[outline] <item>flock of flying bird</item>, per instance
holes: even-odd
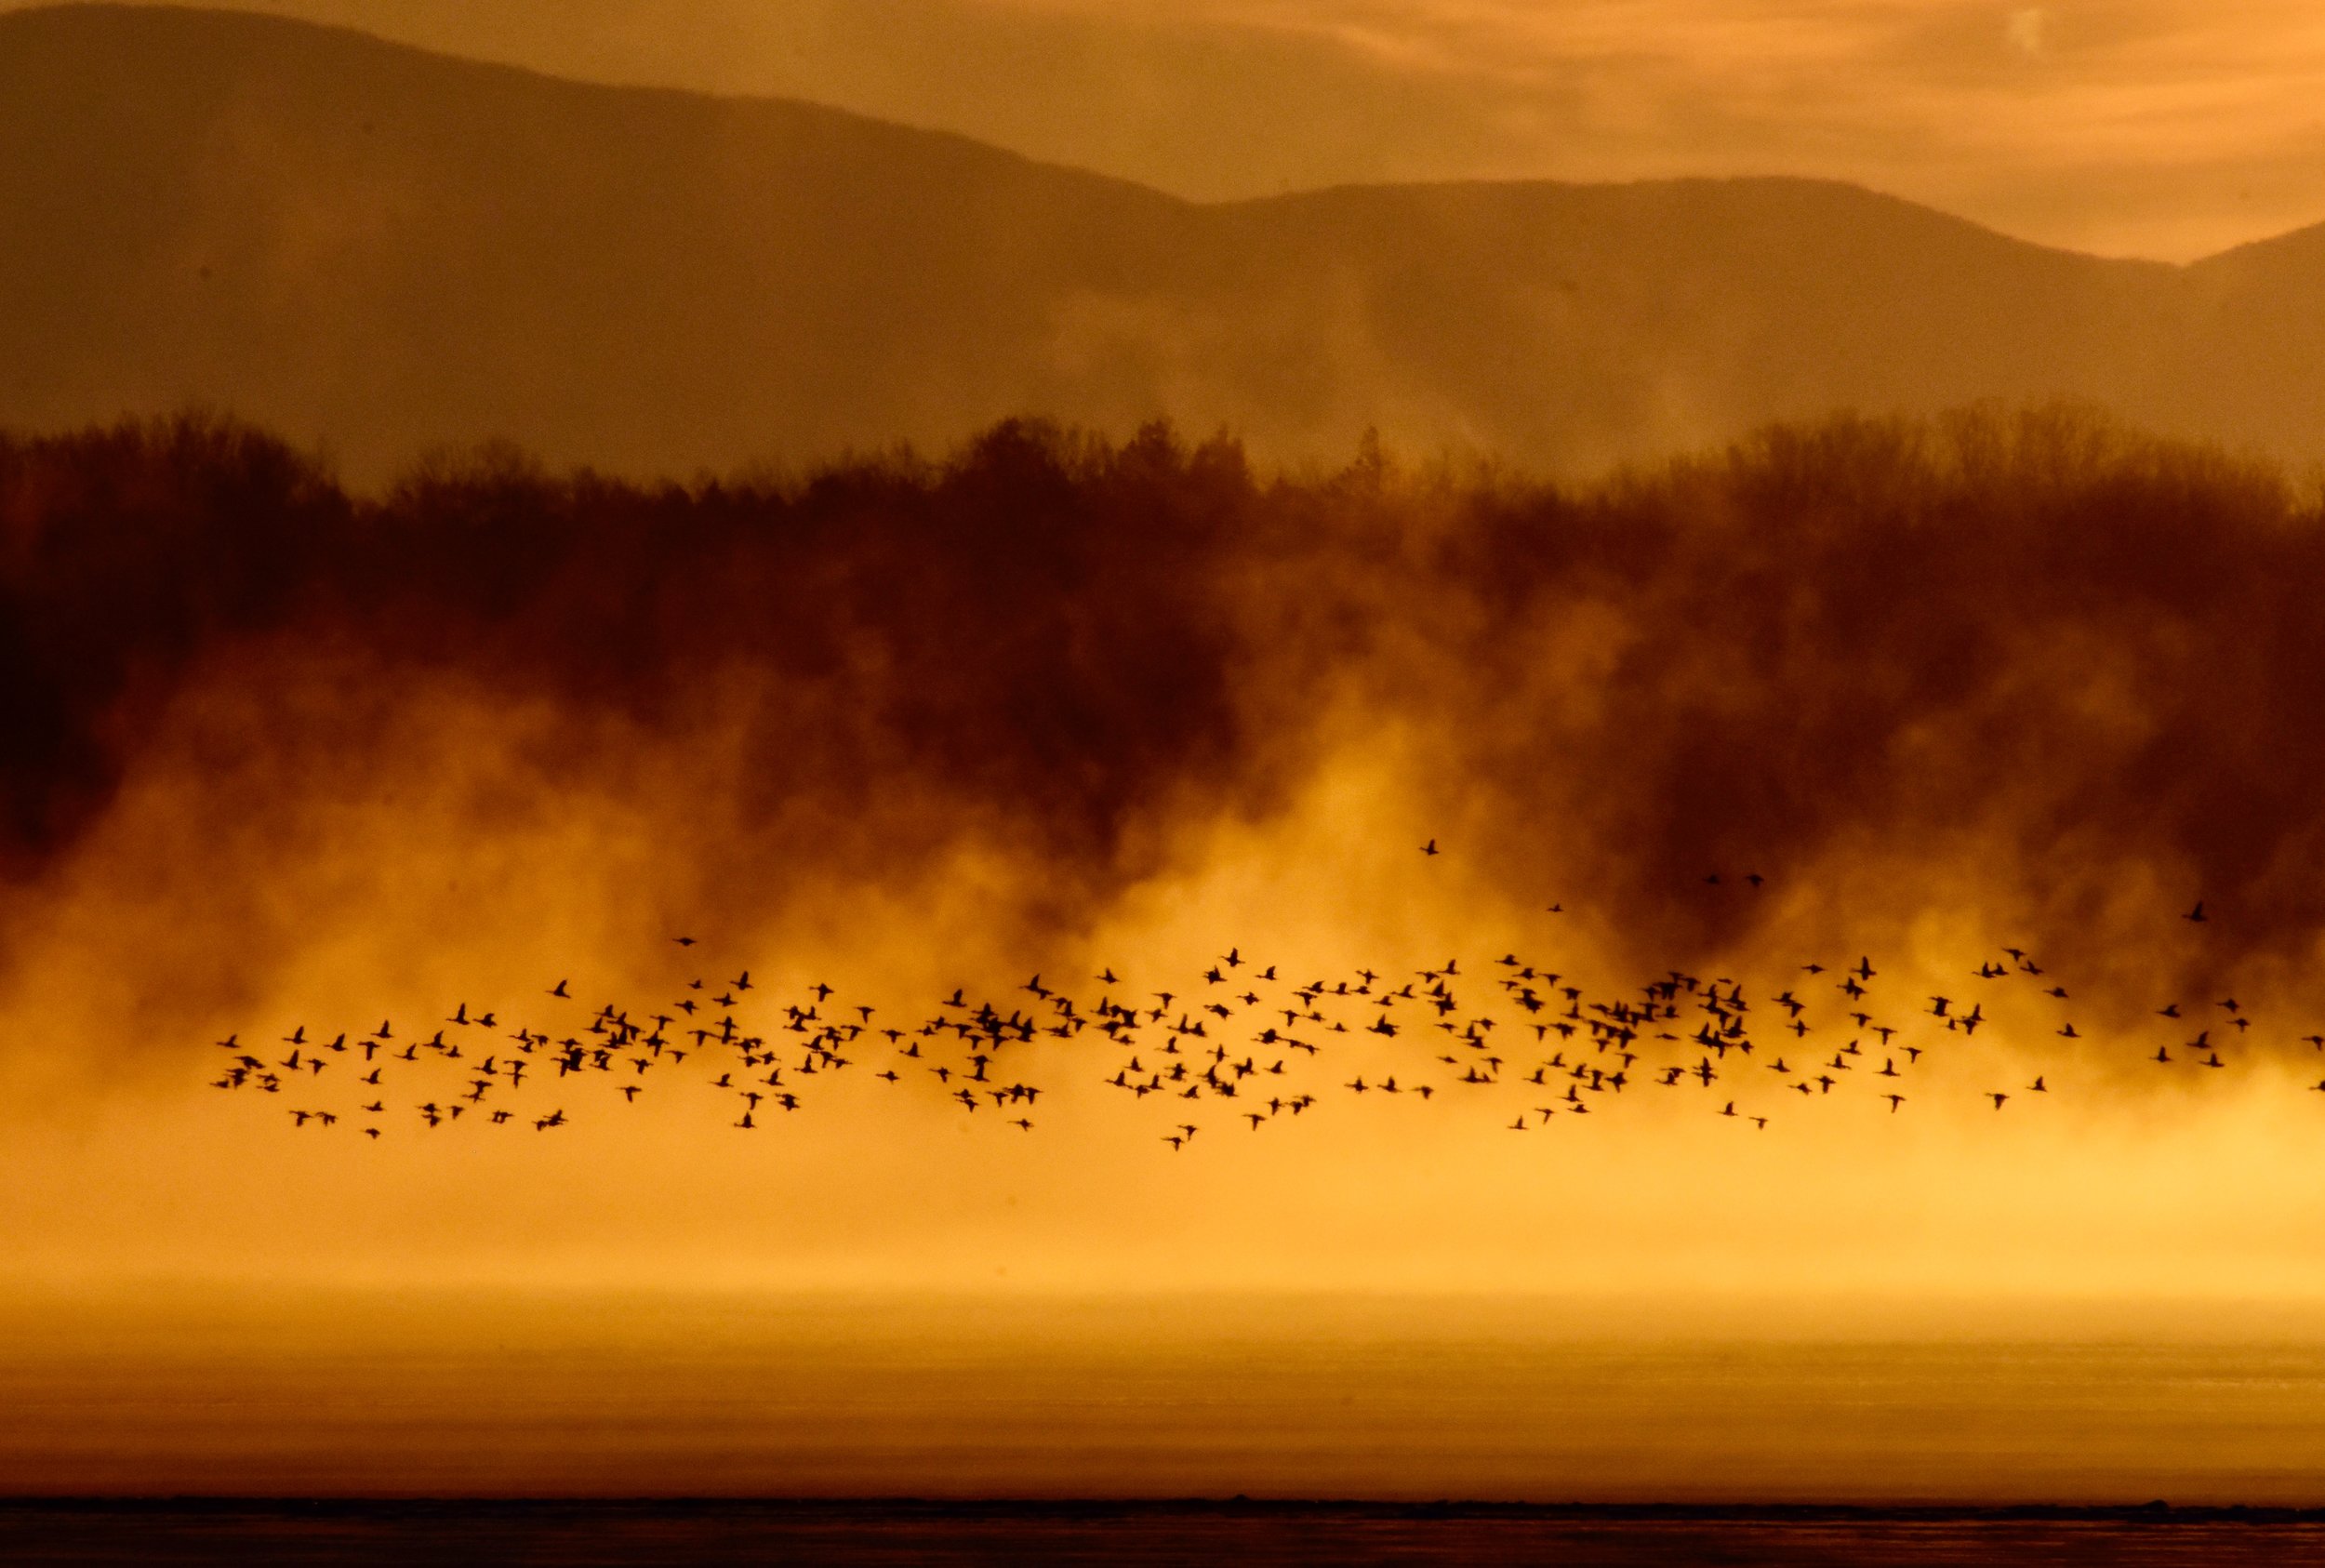
[[[1517,1134],[1546,1130],[1557,1118],[1601,1114],[1645,1095],[1693,1094],[1704,1112],[1762,1129],[1797,1109],[1870,1094],[1895,1114],[1923,1095],[1933,1057],[1960,1053],[2010,1005],[2013,1040],[2025,1043],[2021,1003],[2039,1002],[2043,1032],[2079,1042],[2067,990],[2025,949],[2005,946],[1980,957],[1947,994],[1896,997],[1871,959],[1803,964],[1778,988],[1672,969],[1626,992],[1596,996],[1561,969],[1513,951],[1471,966],[1455,958],[1404,973],[1300,974],[1231,945],[1198,976],[1166,990],[1136,990],[1109,966],[1074,987],[1035,975],[998,1000],[953,993],[902,1015],[815,983],[780,997],[747,968],[701,966],[651,1004],[585,997],[565,977],[539,987],[523,1019],[460,1003],[436,1017],[348,1032],[296,1025],[281,1035],[223,1038],[216,1090],[274,1098],[290,1128],[372,1138],[473,1127],[552,1132],[654,1096],[712,1094],[740,1135],[780,1125],[842,1072],[868,1073],[897,1094],[934,1092],[966,1115],[1029,1135],[1061,1071],[1151,1111],[1159,1141],[1176,1152],[1228,1130],[1255,1133],[1312,1116],[1352,1096],[1454,1106]],[[2225,1070],[2257,1027],[2250,1011],[2231,997],[2154,1009],[2170,1036],[2139,1056],[2169,1071]],[[2051,1095],[2055,1070],[1977,1090],[1999,1110],[2017,1097]],[[1996,1073],[2024,1057],[2013,1050],[1983,1064]],[[678,953],[693,960],[697,939],[676,936]],[[2200,901],[2182,919],[2206,921]]]

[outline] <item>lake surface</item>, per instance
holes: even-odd
[[[1959,1513],[1904,1516],[1834,1511],[1414,1510],[1322,1505],[1059,1506],[539,1504],[394,1505],[228,1504],[206,1507],[180,1503],[110,1508],[0,1506],[0,1556],[11,1561],[201,1563],[399,1563],[436,1557],[522,1563],[604,1564],[796,1561],[846,1564],[1180,1563],[1205,1561],[1357,1563],[1520,1561],[1583,1565],[1905,1564],[2278,1564],[2325,1561],[2325,1519],[2153,1513],[2035,1518]]]
[[[1333,1561],[1503,1558],[1558,1562],[2325,1561],[2320,1519],[2202,1513],[2225,1507],[2325,1508],[2325,1332],[2304,1314],[2089,1310],[1845,1314],[1561,1303],[1277,1298],[1072,1300],[314,1292],[147,1294],[0,1302],[0,1559],[41,1561],[399,1561],[432,1551],[536,1562],[801,1557],[837,1561]],[[2111,1510],[2041,1518],[1962,1512],[2022,1504]],[[1586,1506],[1551,1513],[1427,1507],[1441,1502]],[[197,1498],[196,1502],[62,1507],[33,1498]],[[1242,1495],[1266,1503],[1206,1510],[1161,1501]],[[248,1497],[370,1499],[325,1507],[219,1502]],[[1282,1506],[1304,1498],[1369,1498],[1366,1509]]]

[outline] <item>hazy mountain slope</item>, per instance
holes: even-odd
[[[903,130],[804,106],[576,86],[381,46],[351,34],[219,14],[86,9],[0,18],[0,206],[12,242],[0,254],[0,292],[27,305],[0,322],[7,419],[48,423],[201,395],[299,432],[328,433],[359,471],[433,441],[507,432],[560,455],[626,466],[733,460],[749,453],[955,433],[964,423],[1005,414],[1034,388],[1009,379],[1046,329],[1045,303],[1070,280],[1106,279],[1111,256],[1137,250],[1173,204],[1127,185],[1032,165],[954,138]]]
[[[1037,411],[1118,428],[1156,414],[1241,430],[1269,455],[1341,454],[1368,423],[1406,443],[1460,442],[1540,464],[1588,464],[1840,406],[1927,408],[1984,395],[2097,397],[2162,427],[2299,446],[2320,383],[2313,357],[2278,350],[2269,302],[2320,269],[2239,254],[2188,271],[2052,252],[1849,186],[1783,180],[1350,188],[1215,207],[808,105],[576,85],[392,47],[352,33],[222,13],[89,7],[0,15],[0,422],[53,426],[204,399],[336,447],[352,477],[371,479],[432,444],[510,435],[561,461],[676,471],[909,438],[938,444],[1007,412]]]
[[[2311,459],[2325,460],[2325,225],[2316,225],[2198,262],[2186,270],[2190,326],[2159,401],[2169,404],[2189,428],[2231,432],[2256,444]]]
[[[1508,451],[1590,459],[1703,439],[1776,417],[1822,414],[1837,407],[1936,407],[1980,396],[2119,393],[2155,350],[2151,326],[2175,288],[2172,268],[2093,259],[2026,245],[1923,208],[1847,186],[1781,179],[1573,187],[1534,183],[1352,189],[1290,197],[1205,214],[1233,231],[1230,254],[1258,259],[1248,271],[1331,306],[1336,326],[1358,336],[1383,405],[1442,433]],[[1211,294],[1205,313],[1253,312],[1250,300]]]

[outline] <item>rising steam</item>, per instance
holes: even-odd
[[[2183,981],[2301,964],[2325,927],[2325,535],[2315,508],[2268,468],[2055,410],[1772,429],[1730,449],[1567,489],[1483,470],[1405,469],[1371,449],[1342,472],[1269,476],[1226,438],[1192,445],[1158,427],[1120,446],[1033,422],[999,425],[940,462],[902,455],[834,463],[803,476],[658,487],[547,473],[508,451],[429,464],[371,498],[263,432],[203,418],[0,443],[0,871],[20,932],[132,793],[186,804],[147,844],[156,865],[297,855],[300,801],[492,758],[495,790],[426,800],[478,831],[589,798],[651,799],[660,906],[733,911],[799,889],[914,884],[972,846],[1003,866],[984,916],[1029,943],[1087,928],[1162,865],[1188,822],[1273,820],[1318,774],[1352,755],[1384,757],[1411,791],[1415,835],[1442,834],[1514,909],[1554,896],[1594,910],[1634,958],[1710,960],[1783,932],[1855,948],[1963,897],[2090,969],[2163,964]],[[212,1003],[252,993],[298,947],[298,932],[249,890],[208,911],[201,966]],[[1757,902],[1706,891],[1706,875],[1753,871],[1784,897]],[[151,988],[185,982],[160,937],[142,954]],[[2199,897],[2217,913],[2199,940],[2173,917]],[[149,904],[190,896],[158,870]]]

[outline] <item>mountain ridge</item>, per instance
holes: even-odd
[[[1268,458],[1342,456],[1366,428],[1408,445],[1476,449],[1552,471],[1598,466],[1838,408],[1909,412],[1980,398],[2099,401],[2166,432],[2304,453],[2325,422],[2325,387],[2299,356],[2325,339],[2325,311],[2283,303],[2325,297],[2325,224],[2187,264],[2092,257],[2025,240],[1924,205],[1846,182],[1778,176],[1596,183],[1537,180],[1352,185],[1212,203],[804,100],[598,85],[392,44],[346,28],[193,8],[86,4],[0,13],[0,210],[19,242],[0,258],[0,286],[25,307],[0,326],[0,422],[42,428],[207,402],[332,447],[358,480],[379,479],[432,447],[507,436],[557,462],[678,472],[906,441],[941,445],[994,419],[1031,412],[1118,431],[1156,417],[1240,432]]]
[[[1601,180],[1570,180],[1546,177],[1464,178],[1432,180],[1340,181],[1262,194],[1211,199],[1184,196],[1146,182],[1032,154],[941,126],[915,125],[802,97],[604,82],[383,38],[354,27],[226,7],[171,3],[140,4],[134,0],[60,0],[0,12],[0,34],[20,21],[86,15],[199,19],[205,26],[248,27],[253,34],[321,35],[477,72],[628,97],[709,100],[715,103],[778,105],[909,138],[948,142],[987,155],[1141,193],[1154,199],[1186,208],[1261,207],[1344,193],[1390,193],[1473,189],[1613,190],[1730,186],[1804,186],[1853,193],[2031,248],[2101,260],[2186,271],[2309,234],[2325,244],[2325,219],[2238,244],[2186,261],[2106,255],[2028,238],[1933,205],[1845,179],[1787,174],[1690,175]]]

